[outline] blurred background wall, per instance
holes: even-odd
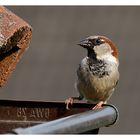
[[[113,126],[101,129],[99,133],[108,134],[131,134],[140,133],[140,111],[139,107],[140,95],[139,91],[140,85],[140,35],[140,7],[103,7],[99,6],[95,7],[94,6],[86,7],[49,7],[45,6],[41,7],[37,6],[33,7],[27,6],[26,7],[20,6],[8,6],[8,8],[26,21],[33,27],[33,37],[28,50],[24,55],[17,67],[5,86],[0,91],[0,99],[28,100],[51,101],[63,101],[68,97],[78,95],[78,94],[74,88],[74,83],[76,79],[76,70],[82,58],[86,56],[86,51],[82,48],[76,45],[80,40],[90,35],[104,35],[112,39],[118,48],[120,59],[120,71],[121,75],[119,83],[115,92],[109,101],[109,103],[114,104],[118,109],[120,113],[119,121]]]

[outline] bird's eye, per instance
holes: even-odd
[[[103,40],[99,38],[95,38],[93,39],[89,39],[89,42],[94,46],[99,45],[103,43]]]
[[[98,45],[102,43],[103,42],[99,39],[96,39],[95,42],[96,45]]]

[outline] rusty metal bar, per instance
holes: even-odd
[[[49,123],[46,123],[34,126],[27,128],[19,128],[14,130],[15,133],[18,134],[77,134],[86,132],[102,127],[111,125],[115,123],[118,117],[118,112],[116,108],[114,106],[110,105],[107,105],[102,108],[103,109],[96,110],[92,110],[77,114],[73,115],[63,118],[48,122]]]
[[[22,128],[28,127],[42,123],[48,122],[53,120],[68,116],[90,110],[93,106],[93,104],[79,103],[75,103],[70,110],[66,110],[66,107],[64,103],[60,102],[46,102],[28,101],[24,101],[0,100],[0,134],[6,133],[9,132],[14,129],[20,127],[24,127]],[[97,131],[92,131],[92,133],[97,133]]]
[[[1,6],[0,7],[0,87],[2,87],[5,83],[10,75],[13,71],[15,69],[16,65],[21,57],[26,48],[27,48],[31,38],[32,34],[32,30],[30,25],[23,20],[7,9],[5,7]]]
[[[17,128],[25,128],[40,124],[43,124],[51,121],[69,116],[80,113],[91,111],[94,105],[93,104],[85,103],[74,103],[70,110],[66,110],[66,107],[64,103],[62,102],[47,102],[29,101],[25,101],[5,100],[0,100],[0,134],[11,133],[13,133],[12,129],[13,130]],[[84,132],[82,133],[89,134],[97,134],[99,130],[99,128],[96,129]],[[114,107],[110,105],[105,105],[106,108],[106,106],[113,109],[114,111],[116,110],[116,119],[117,117],[117,111]]]

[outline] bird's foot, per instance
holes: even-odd
[[[93,110],[102,108],[102,106],[104,103],[105,102],[101,101],[95,105],[92,109]]]
[[[74,98],[71,97],[65,100],[66,108],[68,111],[69,109],[69,104],[71,104],[72,105],[74,101]]]

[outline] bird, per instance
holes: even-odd
[[[118,82],[120,76],[118,68],[119,68],[119,59],[117,47],[115,45],[110,39],[105,36],[101,35],[93,35],[95,36],[90,36],[86,38],[81,40],[77,45],[79,45],[87,50],[87,57],[83,58],[77,70],[77,76],[76,87],[79,93],[79,97],[70,97],[65,100],[66,108],[67,109],[69,109],[69,105],[73,104],[75,100],[81,100],[85,98],[88,102],[93,103],[96,105],[91,109],[98,109],[102,108],[103,104],[106,104],[109,99],[112,95]]]

